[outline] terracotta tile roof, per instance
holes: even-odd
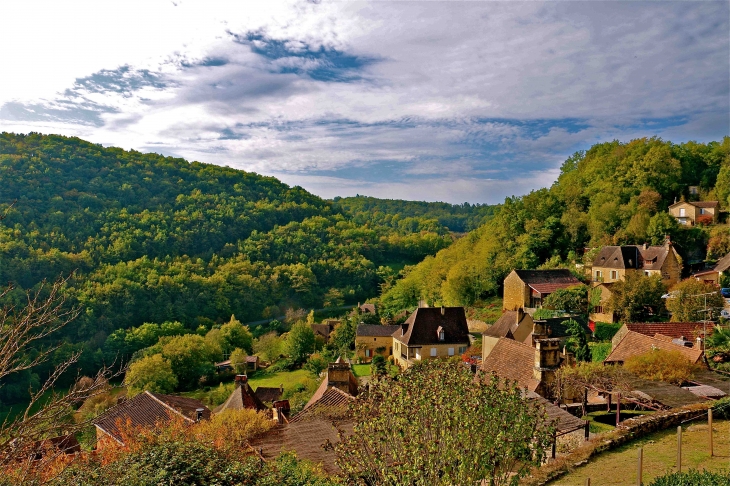
[[[261,402],[270,403],[280,400],[283,394],[283,387],[260,387],[255,390],[255,394]]]
[[[689,348],[632,331],[628,331],[603,362],[608,363],[622,363],[631,357],[643,354],[654,349],[661,349],[669,351],[678,351],[684,355],[691,363],[697,363],[701,361],[703,356],[702,350],[698,348]]]
[[[210,418],[211,412],[202,402],[190,398],[159,394],[146,391],[113,407],[92,422],[96,426],[122,444],[122,435],[118,425],[127,426],[127,424],[133,428],[144,427],[153,427],[161,423],[166,423],[175,415],[179,416],[192,423],[196,420],[197,409],[202,408],[204,420]]]
[[[361,312],[366,313],[376,314],[376,308],[375,304],[370,303],[366,303],[359,306],[359,308]]]
[[[219,413],[225,410],[232,409],[234,410],[249,409],[260,411],[266,410],[267,408],[257,396],[248,383],[243,383],[239,386],[237,386],[225,402],[214,410],[215,413]]]
[[[541,383],[533,377],[533,370],[535,359],[535,350],[532,346],[512,340],[513,339],[501,338],[496,344],[488,356],[483,360],[481,370],[494,373],[501,378],[516,381],[520,386],[534,392]]]
[[[437,344],[470,344],[469,333],[464,307],[439,307],[427,308],[421,307],[416,310],[405,322],[401,328],[396,330],[392,335],[395,339],[409,346]],[[441,326],[444,330],[444,340],[439,342],[437,330]]]
[[[639,333],[648,336],[654,336],[658,334],[669,337],[673,339],[677,339],[683,336],[686,340],[691,341],[695,340],[698,336],[702,336],[705,328],[705,324],[701,322],[671,322],[667,323],[660,322],[656,323],[627,323],[625,326],[627,330]],[[712,334],[714,328],[711,323],[706,326],[708,336]]]
[[[699,208],[714,208],[719,206],[719,201],[697,201],[695,202],[690,202],[688,203],[692,205]]]
[[[327,440],[333,444],[339,442],[338,426],[347,436],[353,432],[353,422],[347,412],[349,404],[353,401],[353,397],[336,388],[329,388],[319,399],[316,403],[296,415],[286,424],[276,427],[265,434],[253,440],[250,445],[266,459],[274,458],[284,451],[295,451],[298,458],[308,460],[320,465],[330,474],[338,473],[340,469],[336,466],[334,451],[323,449]]]
[[[361,324],[357,326],[356,335],[359,337],[388,337],[392,335],[395,331],[400,329],[400,325],[373,325]]]

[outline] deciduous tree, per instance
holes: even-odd
[[[177,386],[178,381],[176,376],[169,361],[163,358],[162,354],[155,354],[155,355],[144,357],[132,363],[126,373],[124,382],[128,390],[128,396],[133,396],[143,391],[148,391],[165,394],[173,392]]]
[[[645,276],[637,272],[627,272],[624,279],[614,283],[611,289],[612,293],[607,307],[619,316],[622,322],[635,321],[643,317],[649,309],[656,314],[664,309],[664,301],[662,297],[666,292],[666,288],[659,275]]]
[[[672,320],[676,322],[694,322],[706,319],[711,319],[711,313],[704,310],[715,311],[715,316],[719,311],[716,309],[722,309],[724,301],[719,291],[714,285],[701,282],[691,278],[678,283],[671,289],[670,296],[666,301],[667,308],[672,314]]]

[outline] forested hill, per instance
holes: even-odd
[[[498,292],[503,279],[513,268],[568,267],[581,260],[584,248],[610,244],[662,243],[665,235],[670,235],[684,261],[694,261],[721,256],[730,251],[730,236],[727,226],[680,228],[667,211],[669,205],[681,197],[690,198],[689,186],[699,186],[701,200],[719,200],[725,210],[730,206],[730,137],[725,137],[722,142],[673,144],[656,138],[598,144],[569,158],[562,166],[558,181],[551,188],[541,189],[521,197],[508,198],[492,219],[451,246],[407,271],[407,275],[382,293],[381,300],[386,309],[399,309],[416,305],[418,299],[424,298],[435,304],[464,305]]]
[[[333,199],[336,207],[351,215],[354,221],[359,224],[367,223],[386,226],[406,232],[425,230],[437,231],[444,227],[453,232],[463,233],[478,228],[494,215],[497,206],[464,203],[460,205],[456,205],[440,202],[410,201],[390,199],[381,199],[359,195],[355,197],[337,198]]]
[[[84,344],[96,350],[111,331],[150,322],[179,321],[191,329],[229,320],[232,313],[243,322],[281,314],[287,307],[318,307],[355,303],[377,294],[382,277],[393,274],[385,265],[413,264],[453,242],[446,228],[418,218],[415,232],[372,223],[355,223],[347,212],[299,187],[291,188],[275,179],[228,168],[157,155],[104,147],[73,138],[35,134],[21,135],[2,133],[0,137],[0,215],[6,215],[0,223],[0,278],[17,286],[12,296],[20,300],[24,291],[44,280],[77,271],[66,292],[70,303],[80,305],[84,313],[64,331],[71,347]]]

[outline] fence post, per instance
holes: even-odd
[[[637,476],[637,486],[642,486],[643,482],[643,447],[639,447],[638,452]]]
[[[708,408],[708,420],[709,442],[709,449],[710,457],[714,456],[713,455],[713,413],[712,408]]]
[[[589,478],[588,477],[585,481],[585,486],[591,486],[591,479]]]
[[[682,453],[682,429],[681,425],[677,427],[677,471],[681,473]]]
[[[620,422],[620,418],[621,400],[621,394],[620,391],[617,395],[616,408],[616,427],[618,427]]]

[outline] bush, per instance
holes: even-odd
[[[654,349],[640,355],[631,357],[625,361],[624,366],[628,371],[645,379],[663,381],[678,385],[688,380],[697,368],[697,365],[693,364],[680,351],[668,351],[660,349]]]
[[[617,332],[621,328],[622,324],[620,323],[610,323],[596,322],[595,327],[594,336],[596,340],[601,341],[610,341]]]
[[[726,484],[730,484],[730,473],[726,472],[716,472],[691,470],[684,473],[673,473],[656,478],[650,484],[650,486],[714,486]]]
[[[591,347],[591,354],[593,362],[601,362],[605,360],[605,359],[611,351],[613,345],[609,342],[607,343],[592,343],[590,347]]]

